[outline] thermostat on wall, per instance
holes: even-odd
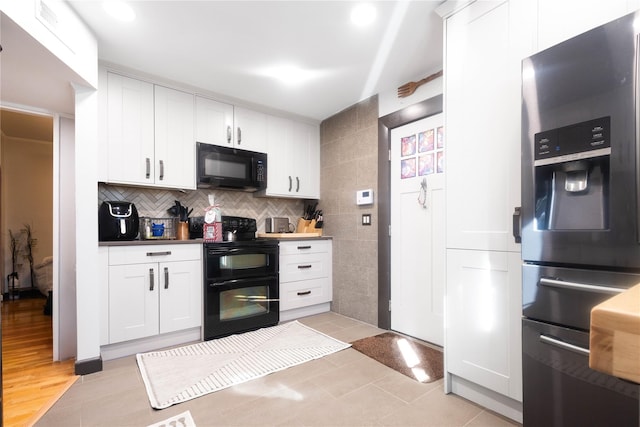
[[[373,190],[371,189],[367,189],[365,190],[358,190],[356,193],[356,204],[359,205],[366,205],[373,204]]]

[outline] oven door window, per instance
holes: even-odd
[[[258,269],[267,267],[269,264],[268,255],[263,253],[249,253],[251,254],[231,255],[221,256],[219,259],[219,268],[222,270],[235,270]]]
[[[220,292],[220,321],[227,321],[261,315],[269,312],[269,295],[268,286],[255,286],[237,289],[232,289]]]

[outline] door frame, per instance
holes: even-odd
[[[389,152],[391,144],[391,130],[405,125],[443,112],[443,95],[441,94],[384,116],[378,119],[378,214],[379,218],[378,225],[378,327],[389,330],[391,326],[391,316],[389,308],[389,303],[391,296],[391,237],[389,232],[391,217],[390,191],[391,183]]]

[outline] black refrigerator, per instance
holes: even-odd
[[[524,427],[545,426],[639,426],[639,386],[592,370],[588,366],[590,315],[591,307],[640,282],[640,169],[638,53],[638,31],[633,25],[640,13],[630,14],[522,60],[522,207],[521,211],[523,275],[523,421]]]

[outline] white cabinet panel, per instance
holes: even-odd
[[[326,240],[311,241],[306,240],[288,241],[279,243],[280,250],[279,259],[279,287],[281,320],[285,318],[289,320],[301,315],[316,314],[329,309],[328,304],[332,299],[332,240]]]
[[[235,147],[241,149],[263,153],[267,152],[267,115],[259,112],[240,107],[235,107],[234,115],[235,125]]]
[[[144,184],[153,184],[154,180],[154,90],[152,84],[111,73],[107,75],[107,140],[108,164],[107,169],[108,179],[113,182]]]
[[[201,245],[158,245],[110,247],[108,261],[108,343],[101,344],[110,344],[198,327],[202,324],[202,282]]]
[[[157,264],[153,263],[113,266],[109,267],[109,342],[112,343],[136,339],[158,334],[159,330],[158,319],[159,310],[158,301],[158,279]]]
[[[196,96],[196,141],[198,142],[229,147],[234,147],[234,140],[233,136],[234,132],[234,106],[205,98]]]
[[[175,188],[195,189],[195,150],[194,125],[194,95],[160,86],[155,86],[155,181],[157,185]]]
[[[203,304],[202,299],[202,265],[199,261],[194,260],[180,262],[160,263],[159,270],[161,275],[160,286],[160,333],[165,333],[201,326],[201,316]]]
[[[477,12],[470,11],[451,17],[447,23],[447,62],[445,100],[447,107],[445,130],[446,134],[447,214],[447,247],[519,251],[519,245],[513,244],[512,229],[512,213],[519,204],[520,180],[520,65],[522,57],[511,53],[510,3],[503,3],[486,14],[487,5],[480,5]]]
[[[109,182],[171,188],[195,189],[194,95],[108,72],[107,77],[107,150],[108,156],[107,177]]]
[[[447,340],[445,350],[447,370],[456,375],[517,400],[522,400],[521,357],[521,277],[520,258],[517,254],[506,252],[455,250],[447,250],[447,303],[446,308]]]
[[[269,116],[267,123],[268,177],[265,195],[279,197],[292,197],[310,199],[319,199],[319,130],[318,126],[278,117]]]

